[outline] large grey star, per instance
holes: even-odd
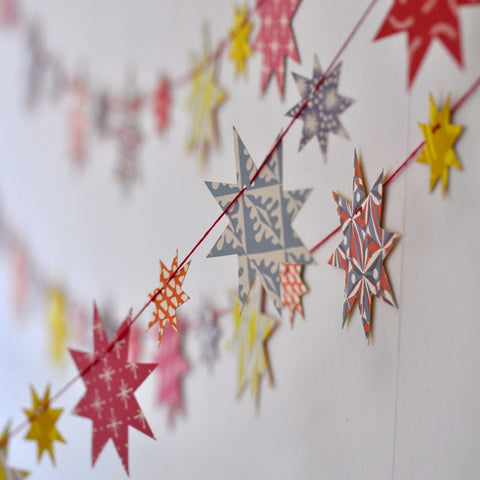
[[[331,72],[327,74],[324,80],[316,92],[314,93],[316,86],[322,77],[323,73],[317,57],[315,55],[314,63],[313,78],[309,79],[292,72],[292,74],[302,98],[295,106],[286,113],[287,116],[295,117],[303,106],[306,100],[312,97],[299,117],[304,121],[302,135],[299,146],[299,151],[316,135],[324,158],[326,158],[329,131],[348,139],[348,135],[345,130],[339,119],[339,115],[345,111],[353,102],[353,100],[342,96],[337,93],[341,67],[341,63],[337,64]]]
[[[315,260],[291,226],[292,222],[308,197],[311,189],[284,191],[282,187],[282,144],[279,145],[252,185],[249,183],[258,170],[235,129],[234,140],[237,174],[237,184],[206,182],[208,188],[223,210],[227,207],[245,185],[245,191],[227,213],[230,223],[225,229],[209,253],[209,257],[237,254],[238,258],[239,299],[242,308],[248,296],[256,274],[260,276],[263,286],[280,314],[281,308],[281,291],[279,274],[281,263],[290,263],[311,264]]]

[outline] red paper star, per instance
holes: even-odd
[[[169,79],[164,76],[159,81],[156,88],[153,101],[154,115],[155,117],[157,130],[159,134],[163,133],[167,128],[170,122],[171,91],[171,85]]]
[[[281,96],[283,99],[284,88],[285,66],[285,57],[289,56],[297,62],[299,62],[299,58],[291,26],[291,20],[301,0],[257,0],[257,8],[261,21],[260,31],[257,35],[252,45],[253,49],[263,53],[263,62],[261,78],[261,92],[264,92],[272,74],[275,75]]]
[[[94,340],[94,349],[92,353],[70,350],[73,359],[84,381],[87,391],[74,410],[75,414],[93,420],[92,465],[94,465],[100,453],[110,438],[113,442],[127,474],[129,470],[128,461],[128,425],[153,438],[153,434],[134,395],[136,390],[156,367],[156,364],[128,363],[129,330],[124,334],[119,333],[129,329],[130,315],[120,326],[116,336],[117,342],[110,344],[101,318],[95,305],[93,334]]]
[[[155,309],[152,320],[147,324],[150,329],[155,323],[159,323],[158,338],[158,342],[160,345],[166,324],[170,323],[174,329],[177,329],[176,310],[190,298],[181,288],[190,264],[189,261],[177,271],[178,263],[178,251],[172,262],[170,270],[160,261],[161,272],[160,273],[160,281],[161,287],[149,296],[154,297]]]
[[[380,39],[403,31],[408,34],[409,76],[408,86],[410,87],[433,39],[440,40],[461,67],[463,64],[458,13],[458,6],[480,4],[480,0],[396,0],[374,40]]]
[[[183,355],[182,346],[182,335],[186,327],[183,321],[179,319],[177,327],[177,332],[172,328],[168,327],[166,328],[162,342],[155,359],[158,364],[158,373],[160,377],[160,384],[158,390],[157,398],[158,402],[166,404],[168,409],[168,421],[171,426],[173,424],[175,413],[180,413],[184,411],[183,398],[181,384],[182,377],[189,369],[189,365]]]

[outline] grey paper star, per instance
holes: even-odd
[[[329,132],[336,134],[348,139],[348,135],[345,130],[339,119],[339,115],[345,111],[353,102],[353,100],[342,96],[337,93],[341,67],[341,63],[337,64],[334,68],[326,77],[317,92],[313,93],[316,86],[322,77],[323,73],[317,57],[315,56],[314,63],[313,78],[309,79],[295,73],[292,74],[302,98],[295,106],[286,113],[287,116],[294,117],[296,116],[307,99],[313,96],[299,116],[304,122],[303,126],[302,135],[299,146],[299,151],[316,135],[323,155],[326,160]]]
[[[246,190],[227,213],[230,222],[210,252],[209,257],[237,254],[238,259],[239,298],[242,309],[247,298],[257,272],[265,289],[280,314],[281,311],[281,291],[279,274],[281,263],[292,263],[309,264],[314,263],[314,259],[290,225],[306,200],[311,189],[284,191],[282,187],[282,144],[280,143],[268,162],[255,180],[254,185],[250,185],[250,181],[258,170],[238,134],[234,128],[234,140],[237,174],[237,184],[205,182],[222,209],[226,208],[242,188],[246,185]]]

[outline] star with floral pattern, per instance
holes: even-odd
[[[148,364],[128,362],[130,326],[131,320],[130,314],[120,326],[112,343],[108,338],[102,319],[96,306],[94,306],[93,325],[93,332],[94,348],[93,352],[84,352],[71,349],[69,350],[87,389],[85,394],[75,408],[73,414],[91,419],[93,423],[92,444],[92,465],[94,465],[107,442],[111,439],[128,475],[129,471],[128,450],[128,427],[132,426],[149,437],[154,438],[153,434],[145,418],[134,394],[137,389],[156,367],[155,363]]]
[[[235,6],[234,15],[234,25],[230,33],[231,35],[231,43],[229,57],[235,65],[235,71],[236,75],[242,74],[244,77],[246,74],[246,61],[253,53],[249,42],[249,38],[252,27],[252,23],[248,21],[248,11],[246,5],[240,9]]]
[[[290,323],[293,325],[295,311],[298,312],[301,317],[303,317],[303,310],[301,297],[309,290],[302,279],[303,264],[290,264],[286,263],[281,265],[280,274],[280,280],[282,292],[281,301],[282,307],[286,306],[288,307]]]
[[[459,125],[450,124],[450,97],[448,97],[442,109],[438,111],[432,97],[430,95],[430,124],[418,123],[421,129],[425,139],[425,146],[417,159],[417,162],[430,165],[430,177],[429,188],[431,192],[440,178],[441,180],[443,194],[446,194],[448,182],[449,170],[449,166],[461,170],[461,165],[457,157],[453,148],[455,143],[462,131],[463,127]]]
[[[55,441],[65,443],[65,441],[57,429],[55,425],[59,417],[64,409],[50,409],[50,388],[48,385],[43,398],[39,398],[34,388],[31,387],[32,402],[33,404],[31,410],[25,408],[23,409],[30,423],[30,428],[25,437],[25,439],[37,442],[37,448],[38,454],[37,458],[39,461],[46,450],[49,453],[52,463],[55,464],[54,450],[53,447]]]
[[[459,19],[459,6],[480,4],[480,0],[428,0],[424,1],[412,0],[395,0],[393,5],[383,23],[374,40],[378,40],[400,32],[406,32],[408,36],[408,51],[409,61],[408,84],[410,88],[432,41],[436,39],[441,42],[457,62],[459,66],[463,66],[463,60]]]
[[[285,65],[287,56],[298,62],[300,61],[292,30],[291,21],[299,5],[301,0],[257,0],[257,11],[260,17],[261,22],[260,29],[253,43],[253,49],[263,54],[263,61],[261,77],[261,92],[264,92],[272,75],[275,76],[281,97],[283,98],[284,92]]]
[[[148,325],[148,329],[157,323],[159,327],[158,334],[158,344],[162,341],[164,330],[168,322],[175,329],[177,329],[176,310],[190,298],[181,288],[190,264],[190,262],[188,262],[178,269],[178,250],[169,269],[161,260],[160,263],[160,288],[156,289],[150,296],[153,300],[155,307],[153,318]]]
[[[345,296],[342,327],[344,326],[356,301],[360,310],[365,335],[369,342],[371,330],[371,314],[372,296],[377,296],[391,305],[396,306],[383,262],[399,239],[399,235],[383,229],[380,225],[382,209],[383,183],[383,171],[379,176],[370,193],[366,197],[360,162],[355,151],[353,187],[353,203],[346,200],[333,191],[333,195],[337,205],[337,212],[339,216],[343,235],[343,239],[327,263],[345,270]]]
[[[302,135],[299,146],[299,151],[316,135],[324,158],[326,158],[328,142],[328,134],[333,133],[348,139],[347,134],[339,119],[339,115],[345,111],[354,101],[337,93],[340,76],[341,63],[337,64],[333,70],[327,74],[316,91],[317,86],[324,74],[315,55],[313,75],[311,80],[293,72],[292,74],[302,99],[291,109],[285,115],[295,118],[301,110],[299,117],[303,122]],[[304,107],[306,101],[309,100],[305,107]]]
[[[239,304],[244,305],[257,273],[265,289],[280,314],[281,307],[280,267],[282,263],[312,264],[314,260],[311,254],[292,227],[292,222],[306,201],[311,189],[283,191],[283,172],[282,143],[279,144],[252,184],[251,181],[257,173],[257,168],[236,130],[234,128],[234,141],[237,175],[237,184],[210,182],[205,183],[223,211],[237,197],[240,191],[245,190],[227,212],[230,222],[209,253],[209,257],[214,257],[234,254],[238,255]]]

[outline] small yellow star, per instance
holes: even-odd
[[[216,84],[215,75],[216,71],[215,67],[216,59],[211,57],[210,48],[209,50],[208,43],[205,39],[204,46],[204,53],[202,57],[196,56],[193,57],[193,75],[190,94],[186,106],[193,116],[192,129],[187,141],[187,152],[198,151],[201,165],[203,168],[211,147],[211,145],[218,142],[216,120],[216,111],[226,98],[226,92]]]
[[[441,111],[438,111],[433,100],[432,96],[430,96],[430,124],[426,124],[418,123],[425,138],[425,146],[418,158],[417,162],[431,165],[430,175],[430,193],[440,178],[441,178],[443,194],[446,193],[448,182],[449,167],[453,167],[458,169],[462,168],[453,148],[453,147],[463,128],[461,125],[455,125],[450,123],[450,97],[448,97]]]
[[[245,4],[243,8],[239,9],[235,6],[234,15],[234,25],[230,33],[231,37],[231,44],[229,57],[234,63],[236,67],[236,75],[242,74],[246,76],[246,59],[253,54],[249,41],[249,37],[252,27],[252,23],[248,21],[248,11]]]
[[[26,414],[31,425],[30,429],[25,437],[28,440],[33,440],[37,442],[38,450],[38,460],[40,460],[44,451],[48,451],[53,464],[55,464],[53,448],[53,441],[66,442],[55,427],[55,424],[64,409],[49,409],[50,395],[50,389],[48,385],[43,399],[39,399],[33,387],[31,389],[33,406],[32,410],[24,409],[25,414]]]

